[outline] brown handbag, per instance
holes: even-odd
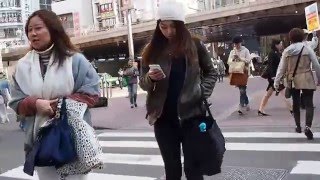
[[[246,69],[244,73],[231,73],[230,76],[230,85],[239,86],[246,86],[248,81],[249,76],[247,71]]]

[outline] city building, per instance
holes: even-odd
[[[29,15],[35,10],[39,9],[39,3],[36,2],[38,1],[32,0],[0,0],[0,47],[1,49],[10,47],[19,46],[25,44],[26,40],[26,37],[24,31],[24,25]]]
[[[159,4],[166,0],[92,0],[92,10],[94,18],[94,22],[96,29],[103,30],[111,29],[112,28],[121,26],[126,24],[127,6],[131,8],[132,19],[132,23],[135,24],[143,22],[150,21],[154,20],[156,16],[157,8]],[[212,7],[212,0],[176,0],[183,3],[185,8],[185,14],[191,14],[203,11],[208,10]]]
[[[71,37],[78,36],[79,36],[84,33],[86,33],[86,31],[94,26],[94,19],[92,9],[92,2],[88,0],[64,0],[62,1],[52,1],[51,7],[54,12],[59,16],[65,29]]]
[[[94,24],[96,28],[100,30],[104,30],[112,28],[120,25],[123,21],[123,17],[119,12],[121,1],[119,0],[92,0],[92,8],[94,20]]]
[[[52,0],[40,0],[40,9],[44,9],[51,10],[52,8],[51,9]]]

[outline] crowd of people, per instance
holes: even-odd
[[[308,35],[311,33],[305,29],[293,28],[289,33],[290,45],[284,49],[282,41],[279,39],[273,39],[271,46],[271,50],[266,59],[266,65],[265,70],[261,76],[267,80],[267,85],[266,92],[261,101],[260,106],[257,112],[259,116],[269,116],[269,114],[265,112],[265,108],[270,98],[274,92],[281,95],[288,110],[295,120],[296,126],[295,131],[300,134],[302,131],[300,119],[300,110],[301,108],[306,110],[306,126],[304,130],[305,134],[309,140],[313,140],[313,135],[311,128],[314,114],[313,95],[316,88],[320,83],[320,69],[319,62],[314,50],[318,44],[318,39],[315,32],[312,32],[313,36],[311,41],[308,41]],[[248,97],[246,90],[250,71],[249,67],[250,61],[249,50],[243,46],[241,46],[242,38],[238,36],[233,39],[234,48],[230,53],[228,61],[230,77],[230,84],[239,88],[240,92],[240,101],[238,111],[239,115],[243,115],[245,111],[249,111],[250,109]]]

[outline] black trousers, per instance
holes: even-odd
[[[305,106],[306,112],[306,126],[311,127],[312,125],[313,118],[314,114],[314,109],[313,100],[314,90],[304,89],[305,90],[293,89],[292,91],[293,109],[294,117],[296,125],[296,126],[300,127],[301,125],[300,118],[301,96],[301,92],[302,90],[303,97],[303,101]]]
[[[154,126],[155,137],[156,137],[165,166],[166,180],[180,180],[182,175],[181,151],[181,143],[184,152],[184,141],[183,134],[189,130],[186,128],[181,128],[178,118],[167,117],[165,116],[157,120]],[[184,156],[184,170],[187,180],[203,180],[203,176],[198,172],[196,167],[192,167],[192,157]]]
[[[300,107],[304,109],[305,109],[304,95],[304,93],[301,93]]]

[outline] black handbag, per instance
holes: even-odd
[[[182,124],[183,134],[183,147],[184,155],[189,157],[193,160],[187,161],[192,164],[185,164],[185,167],[193,167],[193,170],[202,175],[206,175],[211,176],[217,174],[221,172],[221,167],[223,160],[224,154],[226,150],[225,145],[225,139],[216,121],[213,117],[208,104],[207,100],[204,100],[204,104],[209,115],[205,115],[202,117],[196,117],[185,120]],[[203,123],[207,124],[206,125],[206,131],[202,132],[199,126]]]
[[[183,138],[182,142],[183,146],[183,152],[185,156],[190,157],[191,160],[186,162],[192,164],[184,164],[185,167],[192,167],[192,171],[198,171],[193,174],[198,174],[211,176],[216,174],[221,173],[221,167],[223,160],[224,154],[226,150],[225,145],[225,139],[216,121],[213,117],[210,108],[209,104],[204,97],[204,90],[202,86],[200,86],[201,90],[201,99],[205,108],[205,112],[203,116],[190,118],[185,120],[182,124],[182,132]],[[198,55],[202,52],[200,49],[206,49],[200,42],[196,42],[197,49]],[[199,127],[204,124],[206,125],[204,133],[201,129],[204,127]],[[201,61],[201,57],[199,56],[199,62]]]
[[[296,74],[297,69],[301,58],[302,52],[304,48],[304,46],[303,46],[298,56],[297,62],[295,66],[295,68],[293,72],[292,76],[289,80],[288,78],[287,85],[287,86],[285,90],[285,96],[287,99],[291,98],[292,94],[293,85],[293,81]]]
[[[77,158],[75,147],[75,143],[73,137],[73,133],[71,128],[68,124],[67,113],[65,98],[63,98],[61,104],[61,109],[60,106],[60,102],[58,105],[58,109],[55,118],[50,121],[51,123],[44,127],[41,127],[38,133],[37,139],[34,144],[31,151],[26,155],[26,160],[24,166],[24,172],[29,175],[33,176],[35,166],[41,167],[48,166],[55,166],[56,168],[60,167],[65,164],[75,161]]]

